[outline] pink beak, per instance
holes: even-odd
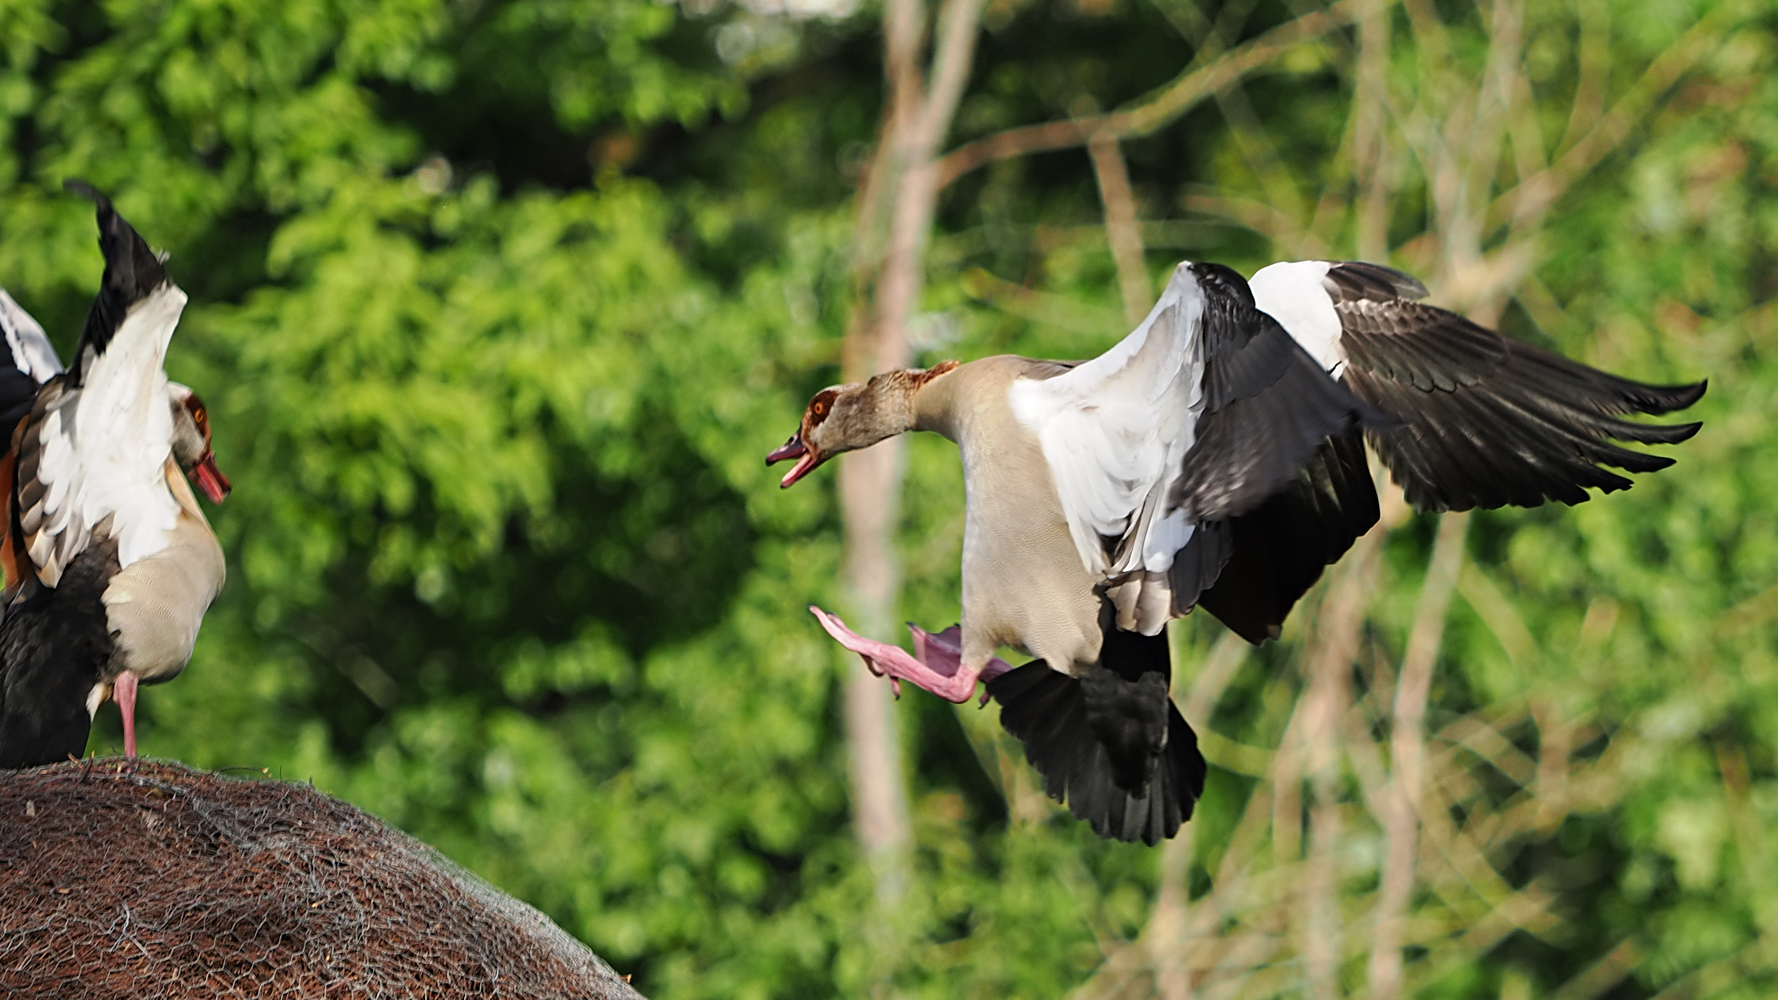
[[[200,489],[212,503],[219,504],[228,496],[232,488],[227,478],[220,472],[215,463],[213,454],[207,450],[193,467],[193,473]]]
[[[810,451],[804,444],[799,433],[795,434],[782,446],[770,453],[766,458],[767,465],[794,458],[800,459],[782,479],[780,484],[781,488],[787,488],[791,486],[819,464],[824,459]]]

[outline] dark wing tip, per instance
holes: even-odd
[[[96,218],[99,235],[98,241],[105,263],[100,291],[89,312],[74,362],[75,376],[78,382],[87,352],[103,353],[133,306],[171,282],[161,257],[156,255],[135,228],[117,212],[109,199],[83,179],[64,180],[64,190],[92,200],[97,207]]]
[[[64,180],[64,190],[95,202],[100,245],[106,259],[108,272],[114,271],[125,287],[132,287],[142,292],[150,290],[166,279],[161,257],[157,256],[134,227],[117,212],[112,202],[87,181],[76,179]]]
[[[110,201],[92,185],[84,180],[71,178],[64,181],[63,187],[65,191],[82,197],[94,202],[101,213],[113,210]]]
[[[1652,414],[1661,414],[1688,408],[1698,402],[1707,393],[1708,379],[1696,383],[1683,385],[1647,387],[1653,405],[1643,411]]]
[[[1673,425],[1667,429],[1667,435],[1662,441],[1654,443],[1678,443],[1688,440],[1697,434],[1703,425],[1701,421],[1687,424]]]
[[[1637,423],[1629,421],[1612,421],[1602,428],[1607,436],[1620,440],[1651,444],[1676,444],[1689,440],[1702,428],[1702,422],[1669,425]]]

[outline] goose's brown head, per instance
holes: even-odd
[[[913,428],[913,397],[927,382],[958,367],[955,361],[944,361],[927,370],[901,369],[880,374],[863,383],[850,383],[822,389],[812,399],[803,416],[797,432],[765,458],[768,465],[796,458],[797,462],[781,480],[781,488],[788,488],[834,455],[862,448]]]
[[[765,460],[768,466],[784,460],[797,459],[796,463],[781,480],[780,488],[788,488],[835,454],[848,449],[840,446],[838,436],[826,427],[844,393],[848,400],[864,387],[856,383],[826,388],[815,395],[806,409],[798,429],[785,444],[769,454]]]
[[[227,497],[233,487],[217,467],[211,446],[211,431],[205,406],[195,392],[181,384],[169,383],[169,392],[174,424],[172,447],[173,456],[185,473],[192,478],[210,501],[219,504]]]

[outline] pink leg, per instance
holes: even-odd
[[[899,647],[860,636],[848,629],[839,618],[811,605],[810,610],[830,635],[843,646],[861,655],[868,669],[880,676],[887,675],[899,697],[901,680],[906,680],[925,690],[955,703],[962,703],[974,696],[976,682],[988,680],[1012,668],[1001,659],[993,658],[977,672],[966,669],[961,662],[960,629],[955,626],[935,635],[911,625],[917,656],[911,656]],[[988,696],[984,690],[982,698],[984,704]]]
[[[134,673],[125,670],[114,679],[113,696],[119,706],[122,716],[126,757],[132,758],[136,757],[136,748],[134,724],[134,712],[138,683],[138,679]]]

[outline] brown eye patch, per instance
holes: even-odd
[[[207,415],[206,407],[196,393],[190,393],[182,403],[191,417],[195,426],[199,432],[208,438]]]
[[[809,414],[811,418],[811,425],[819,424],[830,412],[838,393],[830,389],[821,392],[816,395],[809,406]]]

